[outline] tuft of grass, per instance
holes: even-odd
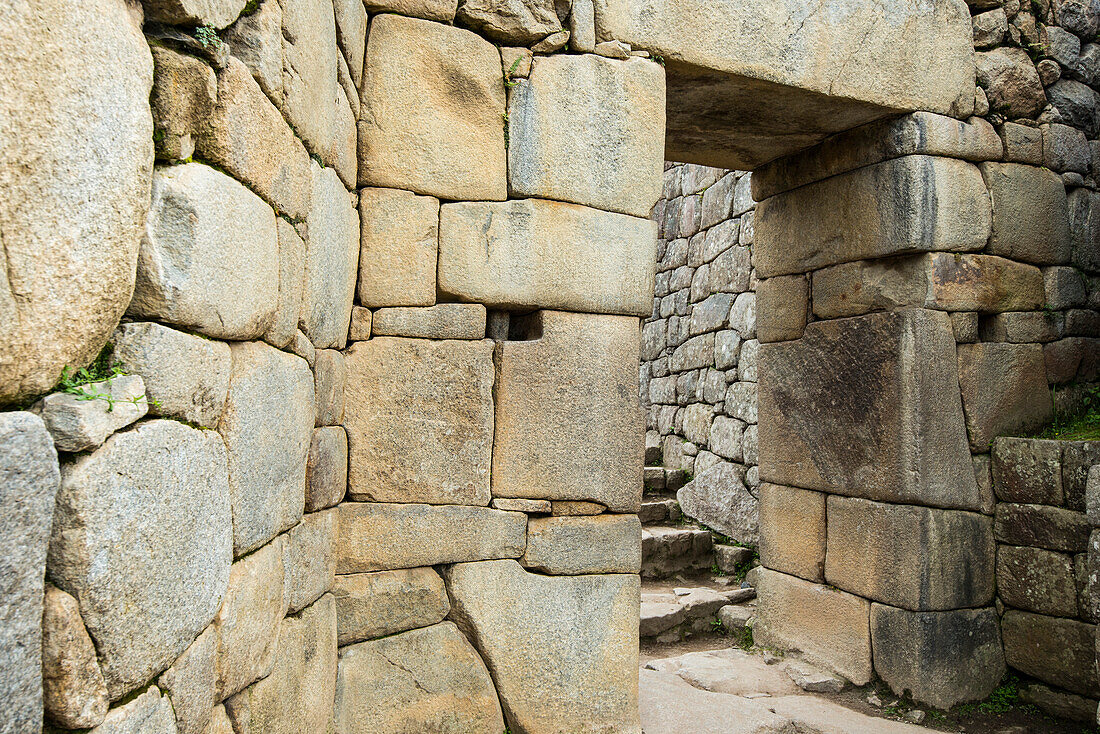
[[[1091,385],[1085,389],[1079,409],[1073,413],[1069,414],[1058,411],[1056,402],[1057,388],[1051,387],[1051,399],[1054,406],[1054,417],[1051,423],[1040,432],[1032,437],[1044,439],[1067,440],[1100,440],[1100,385]]]
[[[92,363],[74,372],[67,365],[63,367],[59,381],[55,388],[54,392],[62,392],[76,396],[79,401],[103,400],[108,403],[108,412],[113,411],[116,399],[112,394],[95,391],[89,385],[127,374],[121,365],[112,359],[113,345],[109,341]],[[145,403],[154,406],[160,405],[143,394],[123,401],[135,404]]]
[[[753,646],[753,633],[750,627],[746,626],[734,630],[729,634],[735,645],[745,651],[751,650]]]

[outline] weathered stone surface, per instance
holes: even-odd
[[[273,2],[261,2],[255,12],[242,16],[220,36],[228,46],[231,54],[247,66],[253,77],[267,96],[277,102],[281,101],[283,89],[282,30],[282,8],[277,0]]]
[[[231,517],[224,446],[218,436],[173,421],[154,420],[113,436],[98,450],[64,465],[46,571],[52,583],[79,599],[86,627],[94,640],[110,697],[116,699],[140,686],[169,665],[213,619],[227,587],[231,557]]]
[[[218,678],[217,665],[217,654],[218,644],[217,633],[214,627],[208,627],[158,679],[158,684],[170,699],[175,716],[177,734],[203,734],[210,720],[213,707],[219,702],[216,696]]]
[[[869,311],[911,306],[950,311],[973,311],[985,313],[1039,309],[1045,303],[1042,274],[1037,267],[994,256],[964,254],[932,253],[925,255],[885,260],[858,261],[825,268],[813,273],[813,308],[815,315],[824,319],[858,315]]]
[[[329,426],[315,429],[312,436],[307,460],[306,473],[305,512],[312,512],[336,505],[343,499],[347,485],[348,443],[346,431],[342,426]]]
[[[471,28],[486,37],[501,44],[530,45],[562,29],[563,20],[559,20],[553,0],[467,0],[458,8],[456,20],[459,24]]]
[[[77,452],[98,448],[109,436],[145,416],[149,409],[144,383],[139,375],[120,375],[104,381],[96,382],[79,387],[80,394],[57,392],[46,396],[30,407],[30,412],[40,416],[52,437],[57,450],[65,452]]]
[[[519,83],[509,94],[508,116],[509,142],[509,187],[511,196],[562,200],[646,218],[661,194],[664,129],[664,73],[656,63],[643,59],[617,61],[590,54],[540,57],[535,60],[528,81]],[[575,130],[575,134],[561,136],[563,129]]]
[[[1071,245],[1068,203],[1063,183],[1058,175],[1042,168],[1011,163],[983,163],[980,167],[990,192],[994,210],[992,235],[988,250],[992,254],[1043,265],[1067,263],[1070,259]]]
[[[1020,687],[1020,700],[1025,703],[1034,705],[1049,716],[1083,722],[1095,722],[1098,703],[1096,699],[1083,697],[1059,690],[1055,690],[1038,683]]]
[[[335,548],[337,533],[337,514],[335,508],[319,512],[309,513],[303,516],[302,521],[287,533],[282,545],[284,576],[284,593],[289,613],[293,614],[312,603],[333,586],[335,571]]]
[[[761,562],[768,568],[820,583],[824,581],[826,546],[826,494],[765,483],[759,488],[759,550]]]
[[[774,342],[800,338],[805,327],[809,310],[809,282],[806,277],[798,275],[772,278],[760,281],[757,287],[758,311],[759,315],[756,321],[756,333],[762,342]]]
[[[975,54],[976,77],[979,84],[986,90],[991,110],[1013,118],[1030,118],[1041,112],[1047,101],[1034,64],[1025,50],[1020,48],[1005,47]]]
[[[872,674],[871,641],[869,625],[870,603],[864,599],[827,587],[761,567],[757,572],[758,616],[753,632],[756,644],[788,650],[800,650],[807,659],[842,675],[858,685],[868,682]]]
[[[107,691],[96,657],[96,651],[83,623],[76,599],[48,583],[45,589],[41,634],[42,700],[46,719],[68,729],[97,726],[107,713],[109,703]],[[5,727],[14,723],[8,718]]]
[[[347,353],[348,379],[346,393],[345,423],[349,439],[349,494],[352,499],[374,501],[448,503],[487,505],[490,499],[490,456],[493,446],[493,384],[492,341],[439,341],[382,337],[354,343]]]
[[[365,76],[361,96],[363,111],[359,127],[359,185],[400,188],[447,199],[505,200],[507,194],[506,155],[502,117],[505,111],[505,91],[499,50],[469,31],[422,20],[383,14],[372,23],[367,46]]]
[[[656,222],[569,204],[534,199],[498,203],[474,202],[447,204],[441,207],[439,257],[439,290],[460,299],[506,308],[553,308],[593,313],[619,313],[648,316],[652,309],[652,286],[655,266]]]
[[[368,18],[364,4],[358,0],[338,0],[334,4],[334,9],[337,37],[355,88],[361,87],[364,64]]]
[[[636,512],[641,499],[643,455],[641,414],[638,405],[638,326],[635,318],[541,311],[529,318],[527,340],[501,342],[497,348],[496,427],[492,455],[492,487],[494,496],[598,502],[616,512]],[[543,369],[546,364],[555,365],[551,373]]]
[[[278,301],[278,242],[274,211],[264,201],[227,175],[196,162],[156,170],[153,181],[153,199],[138,260],[137,282],[128,314],[135,317],[158,320],[181,326],[218,339],[247,339],[261,337],[272,323]]]
[[[743,482],[743,473],[734,465],[723,462],[703,470],[676,492],[677,499],[684,514],[740,542],[755,545],[758,540],[757,518],[758,504],[756,498],[749,493]]]
[[[1028,432],[1040,428],[1050,420],[1052,412],[1045,373],[1045,365],[1041,346],[1033,344],[978,343],[958,345],[959,378],[971,449],[977,453],[986,451],[995,437],[1015,432]]]
[[[1087,509],[1086,498],[1086,488],[1089,473],[1094,465],[1100,464],[1100,442],[1092,441],[1068,441],[1063,443],[1062,468],[1062,480],[1066,507],[1073,510],[1083,511]]]
[[[348,337],[349,341],[360,341],[369,339],[371,335],[372,315],[369,309],[353,305]]]
[[[1073,553],[1083,552],[1087,549],[1090,527],[1086,514],[1048,505],[1022,504],[999,502],[996,508],[994,530],[997,542],[1021,546],[1029,546]]]
[[[336,575],[333,590],[337,612],[338,643],[342,646],[370,639],[388,636],[411,629],[433,625],[444,619],[450,610],[450,604],[443,581],[432,568],[415,568],[402,570]]]
[[[1093,272],[1100,270],[1100,201],[1100,194],[1082,188],[1074,191],[1069,197],[1071,221],[1072,256],[1073,265],[1086,271]]]
[[[979,117],[964,121],[927,112],[916,112],[906,116],[873,123],[832,137],[810,150],[773,161],[755,170],[751,176],[753,198],[760,201],[786,191],[858,168],[909,155],[933,155],[973,161],[999,160],[1004,146],[992,125]]]
[[[945,610],[989,604],[994,594],[994,544],[991,518],[980,514],[874,502],[857,498],[831,496],[827,502],[828,527],[825,577],[829,584],[873,600],[916,611]]]
[[[153,322],[134,322],[121,325],[112,338],[114,347],[113,358],[129,372],[140,376],[144,382],[145,403],[153,415],[176,418],[205,427],[215,427],[222,413],[229,384],[231,364],[229,347],[224,343],[201,338],[175,330]]]
[[[218,29],[222,29],[234,22],[246,5],[246,0],[144,0],[143,5],[147,20],[175,25],[198,26],[208,25]]]
[[[1002,619],[1002,631],[1006,661],[1009,666],[1041,680],[1083,695],[1094,697],[1100,692],[1097,681],[1095,654],[1095,626],[1074,620],[1052,617],[1014,610],[1007,610]]]
[[[547,500],[512,498],[494,498],[491,503],[492,508],[508,511],[524,512],[530,514],[544,514],[549,515],[552,511],[552,503]]]
[[[215,164],[256,192],[280,212],[296,221],[304,220],[309,212],[311,194],[308,173],[310,162],[306,151],[243,62],[231,57],[227,66],[217,73],[217,104],[208,118],[202,120],[196,135],[196,148],[203,159]]]
[[[494,558],[519,558],[525,550],[527,518],[526,514],[460,505],[443,505],[364,503],[339,504],[339,534],[337,546],[337,573],[343,574],[417,567]]]
[[[997,563],[996,567],[998,596],[1006,605],[1027,611],[1062,617],[1074,617],[1078,615],[1077,593],[1072,558],[1067,555],[1037,548],[1021,547],[999,544],[997,548]]]
[[[372,332],[380,336],[396,336],[435,339],[451,339],[478,340],[486,338],[486,308],[480,304],[445,303],[425,308],[381,308],[373,313]]]
[[[283,539],[279,538],[233,564],[230,575],[227,593],[214,621],[217,632],[217,664],[218,676],[216,700],[221,700],[241,690],[254,681],[270,674],[274,664],[279,626],[288,608],[284,594]]]
[[[913,612],[879,604],[872,604],[870,620],[875,672],[896,692],[906,692],[917,702],[947,710],[960,702],[984,700],[1000,683],[1005,671],[1005,662],[996,612],[991,608],[930,612]]]
[[[998,499],[1003,502],[1043,504],[1058,506],[1063,504],[1062,457],[1062,441],[999,437],[994,439],[992,449],[992,467],[994,490]]]
[[[370,14],[390,12],[400,15],[449,23],[455,19],[458,0],[364,0],[364,5]]]
[[[989,199],[979,171],[972,163],[951,159],[918,155],[903,157],[852,171],[766,199],[758,204],[755,221],[756,231],[755,265],[762,277],[802,272],[847,261],[934,250],[961,252],[982,249],[990,235],[991,215]]]
[[[170,160],[186,160],[194,154],[195,140],[202,127],[213,113],[217,100],[217,78],[212,68],[198,58],[158,45],[150,47],[154,63],[154,84],[150,102],[154,120],[156,149],[158,158]]]
[[[332,596],[327,594],[296,616],[287,617],[280,625],[278,652],[270,674],[227,701],[227,710],[234,725],[234,731],[244,734],[296,734],[300,732],[331,732],[333,728],[333,712],[337,673],[336,611]]]
[[[336,350],[326,349],[317,351],[314,364],[315,398],[315,423],[318,427],[338,424],[343,421],[345,402],[346,365],[343,354]]]
[[[317,348],[343,348],[346,342],[355,287],[359,252],[359,218],[355,207],[333,169],[321,167],[311,161],[312,181],[312,206],[307,220],[306,257],[300,328]]]
[[[232,371],[225,409],[218,427],[228,451],[230,496],[233,508],[233,545],[235,557],[248,553],[295,524],[303,513],[306,464],[314,423],[314,382],[312,374],[303,360],[259,342],[245,342],[232,344]]]
[[[336,700],[336,734],[391,731],[429,731],[441,734],[495,734],[505,729],[500,705],[488,671],[475,650],[453,623],[446,622],[384,639],[360,643],[343,649],[340,653]]]
[[[936,506],[979,509],[981,502],[967,448],[961,400],[958,396],[954,338],[947,313],[907,310],[808,325],[801,341],[760,345],[760,372],[770,377],[759,385],[760,441],[760,477],[764,481],[888,501],[913,501]]]
[[[224,705],[220,704],[215,706],[210,715],[210,720],[205,731],[201,734],[234,734],[231,721]]]
[[[439,221],[439,200],[433,197],[418,196],[410,192],[391,189],[366,188],[360,191],[361,246],[357,295],[360,303],[369,307],[408,306],[430,306],[435,304]]]
[[[153,72],[149,47],[124,1],[98,0],[76,4],[50,0],[39,4],[8,4],[0,37],[0,58],[6,71],[0,86],[0,116],[5,130],[0,148],[0,218],[4,234],[0,307],[0,404],[22,402],[54,387],[63,366],[84,366],[100,351],[131,299],[142,225],[148,207],[153,158],[153,132],[149,101]]]
[[[529,519],[526,551],[520,562],[524,567],[548,574],[565,575],[618,573],[639,573],[641,564],[641,525],[636,515],[601,514],[593,517],[562,517]]]
[[[634,575],[568,576],[543,576],[524,572],[518,563],[506,560],[461,564],[450,567],[444,576],[453,605],[451,615],[481,652],[493,676],[509,726],[519,731],[565,732],[578,729],[638,731],[637,667],[639,578]]]
[[[152,686],[128,702],[109,711],[102,723],[93,730],[95,734],[175,734],[177,730],[171,702],[167,697],[162,695],[156,687]]]
[[[551,502],[551,514],[556,517],[573,517],[598,515],[606,511],[608,508],[602,504],[584,501],[563,501],[555,500]]]

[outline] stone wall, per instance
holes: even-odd
[[[690,164],[666,163],[663,194],[650,216],[658,223],[657,269],[652,315],[643,323],[640,378],[643,408],[646,412],[647,445],[659,444],[663,471],[647,471],[646,488],[675,490],[682,508],[691,517],[743,544],[757,544],[757,455],[756,358],[757,349],[755,297],[756,275],[752,265],[753,222],[755,205],[751,197],[751,175]]]

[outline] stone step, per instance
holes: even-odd
[[[686,483],[686,476],[682,470],[667,469],[661,466],[648,465],[643,468],[643,485],[645,493],[665,493],[672,495]]]
[[[642,567],[641,574],[643,578],[665,578],[681,572],[704,570],[709,570],[714,564],[712,536],[708,531],[686,527],[649,526],[642,529]]]
[[[639,516],[641,524],[650,526],[671,522],[679,522],[683,516],[678,503],[675,499],[659,498],[643,499]]]
[[[641,597],[640,618],[640,636],[644,638],[655,638],[660,642],[677,641],[693,634],[712,631],[721,611],[730,606],[741,606],[746,619],[754,612],[755,604],[747,604],[755,598],[755,590],[750,588],[740,589],[717,589],[706,587],[674,588],[672,593],[643,593]],[[732,612],[723,615],[732,619]]]

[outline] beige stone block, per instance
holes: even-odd
[[[109,704],[107,689],[96,658],[96,651],[82,620],[76,598],[47,583],[45,592],[42,621],[42,700],[46,719],[66,728],[85,728],[98,725],[106,714]]]
[[[348,341],[361,341],[369,339],[371,335],[372,315],[371,311],[366,308],[358,306],[353,306],[349,329]]]
[[[457,7],[457,0],[364,0],[364,4],[369,14],[382,13],[394,13],[400,15],[448,23],[454,20]]]
[[[456,298],[509,309],[550,308],[592,313],[617,313],[648,316],[653,308],[652,291],[655,267],[656,222],[569,204],[527,198],[503,203],[474,202],[447,204],[441,207],[439,257],[439,290]]]
[[[955,345],[949,315],[938,311],[906,310],[810,324],[801,340],[760,345],[760,374],[767,376],[758,387],[760,477],[763,481],[893,502],[908,502],[976,510],[983,506],[971,466],[955,362]]]
[[[639,579],[636,575],[617,574],[574,576],[545,576],[525,572],[517,562],[505,560],[454,565],[444,575],[453,604],[451,617],[476,645],[491,671],[503,707],[511,727],[519,731],[638,731],[638,625]]]
[[[757,299],[756,312],[756,332],[760,342],[776,342],[800,338],[805,327],[809,310],[809,282],[807,276],[795,275],[770,278],[759,282],[756,292]]]
[[[504,137],[505,90],[499,51],[488,42],[465,30],[427,21],[393,15],[380,15],[372,22],[367,45],[365,75],[361,98],[363,107],[359,129],[360,185],[399,188],[448,199],[504,200],[507,195],[505,142]]]
[[[411,629],[433,625],[443,620],[451,608],[443,581],[432,568],[415,568],[371,573],[344,574],[336,576],[333,591],[337,612],[338,643],[342,646],[374,638],[384,637]]]
[[[824,581],[826,546],[826,494],[765,483],[759,487],[759,524],[760,532],[759,551],[761,563],[768,568],[820,583]]]
[[[958,345],[959,377],[971,449],[976,452],[987,451],[995,437],[1016,432],[1029,432],[1044,426],[1052,417],[1052,407],[1047,385],[1045,366],[1041,344],[1020,345],[1003,343],[978,343]]]
[[[214,72],[207,64],[195,57],[161,46],[151,46],[154,63],[154,84],[150,102],[153,115],[158,156],[169,160],[184,160],[191,157],[195,149],[195,137],[212,114],[217,100],[217,80]]]
[[[492,488],[494,496],[558,500],[577,500],[601,503],[614,512],[637,512],[641,500],[644,431],[638,400],[638,323],[635,318],[541,311],[531,316],[527,326],[534,340],[501,342],[497,347],[496,426],[492,460]]]
[[[346,343],[355,288],[360,244],[358,212],[333,168],[322,168],[311,160],[312,203],[307,220],[305,269],[302,304],[299,326],[317,348],[343,348]]]
[[[277,221],[277,230],[279,245],[279,298],[275,317],[269,330],[264,336],[264,340],[279,348],[286,348],[292,343],[297,329],[303,293],[306,253],[305,243],[292,225],[281,217]]]
[[[762,277],[796,273],[848,261],[935,250],[962,252],[982,249],[989,237],[991,222],[989,198],[979,171],[972,163],[954,159],[918,155],[899,158],[846,173],[766,199],[758,205],[755,218],[755,265]]]
[[[859,686],[867,683],[872,678],[872,655],[869,623],[870,603],[866,600],[829,587],[760,567],[757,578],[758,605],[757,622],[753,629],[755,644],[786,650],[799,650],[805,658],[843,676]]]
[[[486,338],[486,307],[480,304],[446,303],[423,308],[396,307],[379,309],[374,312],[372,330],[376,336],[394,336],[438,339],[480,340]]]
[[[529,519],[526,551],[520,562],[524,567],[544,573],[559,575],[622,573],[639,573],[641,565],[641,525],[636,515],[601,514],[593,517],[554,517]]]
[[[553,0],[528,0],[524,2],[512,2],[496,0],[468,0],[460,5],[456,18],[458,24],[471,29],[499,44],[526,45],[536,44],[552,34],[562,30],[563,21],[558,18]]]
[[[832,496],[827,501],[828,526],[825,577],[830,584],[867,598],[915,611],[928,611],[980,606],[992,602],[994,582],[994,547],[992,519],[981,514],[875,502],[856,498]]]
[[[505,729],[500,705],[489,672],[473,647],[452,622],[443,623],[374,641],[363,642],[344,648],[340,654],[336,698],[335,731],[339,734],[356,734],[360,732],[431,732],[441,734],[497,734]]]
[[[286,533],[282,545],[284,577],[284,594],[289,613],[293,614],[312,603],[333,586],[335,567],[335,548],[337,533],[337,512],[334,508],[323,511],[304,514],[301,522]]]
[[[981,170],[990,191],[994,212],[992,234],[988,249],[990,253],[1041,265],[1063,264],[1070,261],[1071,243],[1068,201],[1061,177],[1051,171],[1042,168],[1011,163],[982,163]]]
[[[218,639],[215,626],[210,626],[199,635],[176,661],[157,680],[159,686],[170,699],[175,715],[177,734],[203,734],[210,720],[212,710],[217,702],[216,694],[218,681],[217,664]]]
[[[555,500],[550,502],[551,510],[551,514],[556,517],[574,517],[600,515],[609,508],[601,504],[584,501],[559,501]]]
[[[490,498],[490,466],[494,429],[492,341],[441,341],[381,337],[354,343],[345,355],[348,372],[344,423],[349,435],[349,496],[357,500],[488,505]]]
[[[393,504],[348,502],[338,506],[339,520],[337,551],[337,573],[344,574],[417,567],[494,558],[519,558],[525,550],[527,516],[523,514],[462,505]]]
[[[282,6],[277,2],[261,2],[255,12],[241,17],[221,35],[231,54],[246,65],[261,88],[273,100],[281,100],[283,88],[282,29]]]
[[[146,17],[151,21],[170,24],[197,26],[208,25],[218,29],[224,28],[235,21],[246,5],[246,0],[149,0],[144,6]]]
[[[433,197],[418,196],[410,192],[392,189],[367,188],[360,191],[361,247],[359,264],[358,301],[366,307],[407,306],[430,306],[435,304],[439,222],[439,201]]]
[[[514,197],[535,197],[565,201],[647,218],[662,190],[665,100],[663,70],[654,62],[638,58],[620,61],[587,54],[536,57],[527,82],[521,81],[510,91],[508,110],[508,169],[510,194]]]
[[[312,435],[307,463],[306,476],[305,511],[312,512],[330,507],[340,502],[344,497],[347,485],[348,443],[345,429],[341,426],[330,426],[315,429]]]
[[[494,498],[491,503],[492,507],[498,510],[524,512],[530,514],[540,514],[549,515],[552,511],[552,503],[547,500],[519,499],[518,498]],[[605,508],[601,508],[600,513]]]

